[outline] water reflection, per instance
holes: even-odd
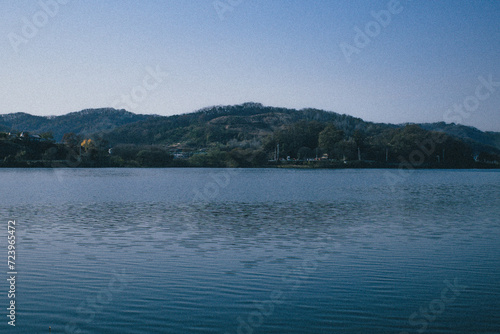
[[[25,305],[21,315],[26,332],[40,332],[40,323],[44,321],[60,331],[72,320],[85,333],[237,333],[243,322],[250,327],[248,317],[267,301],[273,304],[273,312],[268,311],[257,326],[250,326],[254,333],[315,333],[328,332],[361,333],[415,332],[418,328],[407,322],[410,315],[439,296],[444,280],[458,278],[470,287],[429,326],[429,332],[464,333],[473,330],[491,330],[498,323],[493,316],[500,307],[500,265],[499,226],[500,206],[498,174],[467,173],[467,177],[455,172],[436,175],[426,170],[394,191],[384,185],[377,171],[332,173],[328,171],[300,172],[257,170],[241,171],[219,195],[207,201],[192,201],[192,187],[202,187],[207,181],[207,172],[167,170],[64,170],[60,176],[71,186],[61,192],[51,173],[44,171],[8,172],[9,180],[0,179],[4,185],[23,181],[32,191],[25,197],[15,188],[12,197],[2,192],[0,210],[4,217],[16,217],[19,222],[19,270],[22,275],[19,285],[19,300]],[[112,300],[99,310],[91,322],[84,321],[81,305],[104,289],[116,272],[123,272],[128,281],[128,288],[112,295]],[[448,183],[441,182],[444,174]],[[274,178],[273,186],[266,185]]]

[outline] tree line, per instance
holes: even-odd
[[[301,120],[279,127],[265,135],[257,135],[207,123],[185,129],[181,137],[189,139],[175,145],[162,144],[126,143],[110,144],[106,137],[98,134],[86,137],[72,133],[66,133],[60,142],[55,142],[50,132],[34,135],[26,133],[9,134],[0,132],[0,166],[5,167],[260,167],[290,164],[317,167],[338,167],[348,163],[350,167],[393,167],[405,161],[418,159],[418,167],[433,168],[454,168],[497,167],[500,156],[495,152],[478,152],[467,142],[440,132],[426,130],[414,124],[371,132],[360,129],[343,130],[333,123],[314,120]],[[181,131],[173,127],[171,130]]]

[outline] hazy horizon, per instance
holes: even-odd
[[[500,1],[442,1],[438,3],[400,0],[334,2],[324,1],[309,2],[296,0],[285,3],[259,0],[153,1],[138,3],[130,0],[101,2],[97,1],[43,0],[6,2],[0,15],[2,76],[0,114],[23,112],[39,116],[60,115],[85,109],[113,107],[141,114],[173,115],[189,113],[212,105],[233,105],[251,101],[269,106],[299,109],[314,108],[350,115],[367,121],[398,124],[415,123],[451,122],[472,126],[484,131],[500,131],[500,68],[498,61],[500,46]]]

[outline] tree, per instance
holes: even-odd
[[[136,159],[139,164],[144,167],[163,167],[167,166],[173,160],[173,156],[169,152],[159,149],[152,149],[148,150],[142,150],[137,154]]]
[[[264,146],[267,151],[274,150],[277,144],[280,144],[280,156],[298,157],[299,148],[306,147],[313,149],[318,147],[318,137],[321,131],[324,129],[324,125],[317,121],[299,121],[282,129],[275,131],[273,135],[272,139],[266,141],[265,146]]]
[[[54,141],[54,137],[52,132],[50,131],[46,132],[44,132],[40,134],[40,137],[48,141],[54,142],[52,141]]]
[[[356,160],[357,158],[357,146],[354,140],[352,139],[350,140],[343,140],[338,142],[335,146],[335,156],[343,160]]]
[[[342,130],[338,130],[333,124],[328,124],[324,129],[324,130],[319,133],[318,143],[320,148],[324,149],[328,153],[329,157],[333,157],[335,150],[335,145],[342,140],[344,136],[344,132]]]
[[[82,137],[72,132],[71,132],[63,135],[62,142],[67,146],[72,149],[79,149],[80,144],[82,141]]]
[[[357,146],[357,147],[361,149],[361,150],[365,148],[365,144],[366,138],[365,134],[361,131],[359,130],[355,130],[353,135],[353,139]]]
[[[45,151],[42,155],[42,160],[48,161],[52,161],[52,160],[56,159],[57,155],[57,148],[55,147],[51,147]]]
[[[300,160],[304,160],[312,158],[314,158],[314,152],[311,148],[307,147],[301,147],[298,151],[298,159]]]
[[[93,149],[96,149],[96,145],[95,145],[94,141],[91,140],[93,139],[84,139],[80,145],[85,151],[89,151]]]

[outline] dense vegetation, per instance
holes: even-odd
[[[47,117],[39,116],[35,116],[25,113],[19,113],[0,115],[0,131],[9,132],[17,132],[26,131],[32,133],[38,134],[46,132],[51,132],[56,141],[61,141],[64,134],[69,133],[73,133],[83,136],[87,136],[100,131],[112,130],[119,126],[155,117],[156,116],[138,115],[122,110],[118,110],[106,108],[100,109],[89,109],[70,113],[60,116],[51,116]]]
[[[301,110],[267,107],[254,103],[247,103],[242,105],[210,107],[193,113],[168,117],[137,115],[121,110],[106,109],[88,110],[55,118],[37,117],[25,114],[3,115],[0,119],[0,128],[12,133],[0,133],[0,165],[5,166],[21,166],[152,167],[183,166],[246,167],[288,165],[318,167],[397,167],[405,164],[417,168],[448,168],[499,167],[500,155],[500,133],[483,132],[474,128],[444,123],[395,125],[366,122],[358,118],[314,109]],[[42,129],[36,132],[26,133],[28,129]]]

